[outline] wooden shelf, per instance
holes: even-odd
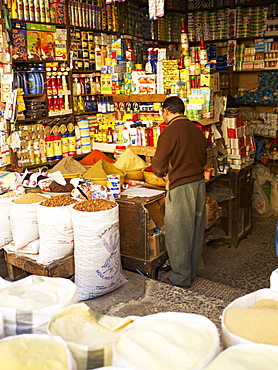
[[[53,25],[60,28],[66,28],[66,24],[62,24],[49,22],[39,22],[26,20],[22,19],[22,20],[11,18],[11,21],[28,23],[42,24],[47,25]]]
[[[100,113],[97,111],[90,111],[88,112],[84,112],[74,113],[74,115],[85,115],[88,114],[86,115],[95,114]]]
[[[61,159],[57,159],[57,160],[43,162],[41,163],[24,166],[20,166],[22,165],[18,164],[18,167],[22,169],[29,169],[41,167],[46,166],[53,166],[58,163]],[[77,159],[85,157],[88,153],[80,154],[75,156],[71,156],[71,158]]]
[[[112,95],[114,103],[115,102],[164,102],[167,96],[164,94],[132,94],[130,95],[118,94],[116,95]]]

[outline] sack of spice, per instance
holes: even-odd
[[[39,238],[37,218],[36,209],[36,205],[42,201],[46,199],[46,196],[40,194],[34,193],[28,193],[13,200],[10,204],[10,213],[11,227],[15,250],[22,248],[30,242]]]
[[[72,214],[75,243],[74,251],[75,267],[75,282],[77,286],[78,296],[79,300],[84,300],[96,297],[112,291],[123,285],[127,281],[122,273],[120,254],[119,214],[119,207],[116,202],[100,199],[91,199],[93,200],[83,201],[75,205],[72,210]]]
[[[74,245],[74,240],[72,220],[72,206],[78,201],[66,195],[59,195],[46,200],[37,206],[37,217],[40,242],[39,256],[37,262],[45,265],[62,258],[72,253]]]

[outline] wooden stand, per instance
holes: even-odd
[[[20,279],[30,274],[42,276],[55,277],[59,277],[68,278],[74,275],[74,256],[72,255],[66,257],[58,260],[48,265],[43,265],[39,264],[35,261],[27,257],[18,256],[13,253],[9,253],[5,252],[5,259],[7,264],[8,276],[12,281]]]

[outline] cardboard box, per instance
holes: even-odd
[[[12,56],[13,60],[27,60],[27,43],[26,28],[26,24],[23,22],[13,22],[12,25],[12,41],[13,45],[12,52]]]
[[[149,237],[149,251],[150,257],[156,257],[166,251],[165,236],[164,232],[162,230],[160,233]]]
[[[41,25],[39,24],[28,23],[26,24],[27,32],[27,45],[28,59],[33,59],[40,60],[42,59],[41,40]]]

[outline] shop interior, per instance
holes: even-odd
[[[207,2],[180,0],[105,0],[0,0],[0,245],[0,303],[0,343],[0,357],[10,350],[9,343],[17,348],[0,368],[6,369],[26,362],[17,353],[26,339],[26,356],[35,362],[34,352],[38,351],[41,359],[34,368],[41,368],[50,355],[64,369],[83,370],[96,368],[163,369],[228,369],[243,365],[246,369],[263,366],[268,358],[270,370],[278,367],[278,332],[273,323],[278,314],[278,237],[276,233],[278,208],[278,1],[211,0]],[[189,289],[165,284],[162,278],[170,275],[171,267],[166,247],[164,226],[166,181],[153,173],[152,162],[160,136],[166,127],[162,114],[163,101],[171,96],[183,99],[186,117],[198,127],[207,140],[207,163],[204,169],[206,188],[206,212],[203,251],[196,278]],[[49,352],[43,352],[44,341],[49,341]]]

